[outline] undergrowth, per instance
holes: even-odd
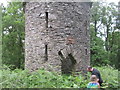
[[[51,72],[43,70],[39,70],[35,72],[30,73],[29,71],[25,70],[17,69],[13,70],[9,70],[11,69],[4,67],[6,68],[2,68],[0,71],[1,74],[0,75],[1,80],[0,85],[2,85],[2,88],[86,88],[87,85],[90,80],[89,81],[90,75],[90,73],[87,74],[87,80],[84,76],[80,75],[76,76],[71,75],[67,76],[69,75],[62,75],[58,74],[55,72]],[[119,88],[118,81],[118,70],[116,70],[112,67],[108,66],[104,66],[102,67],[94,67],[96,68],[101,72],[102,78],[104,81],[102,88]]]

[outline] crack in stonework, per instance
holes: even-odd
[[[66,58],[60,50],[58,53],[58,55],[62,58],[60,59],[61,61],[61,66],[62,74],[72,74],[70,73],[74,72],[75,64],[77,63],[76,60],[72,54],[73,53],[69,53]]]

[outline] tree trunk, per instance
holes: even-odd
[[[107,32],[106,37],[106,41],[105,44],[106,42],[105,48],[106,46],[106,51],[109,51],[109,25],[107,25],[107,30],[106,28]]]
[[[94,24],[95,32],[95,36],[97,36],[97,20],[95,20]]]

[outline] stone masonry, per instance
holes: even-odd
[[[28,69],[32,71],[36,70],[40,68],[43,68],[50,71],[56,71],[60,72],[61,71],[66,74],[70,73],[73,71],[80,72],[78,71],[86,72],[86,68],[90,63],[90,47],[89,40],[90,42],[89,29],[90,10],[90,6],[89,2],[29,2],[26,4],[25,13],[25,17],[26,21],[25,26],[25,34],[26,32],[25,39],[25,69]]]

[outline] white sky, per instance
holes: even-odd
[[[7,6],[7,2],[10,2],[12,0],[0,0],[0,5],[2,2],[4,6]],[[111,2],[115,2],[117,4],[120,0],[102,0],[104,1]],[[100,0],[92,0],[95,1],[102,1]],[[65,1],[67,0],[63,0]],[[21,1],[22,1],[23,0],[21,0]]]
[[[1,3],[5,6],[7,6],[7,2],[10,2],[12,0],[0,0],[0,5]]]

